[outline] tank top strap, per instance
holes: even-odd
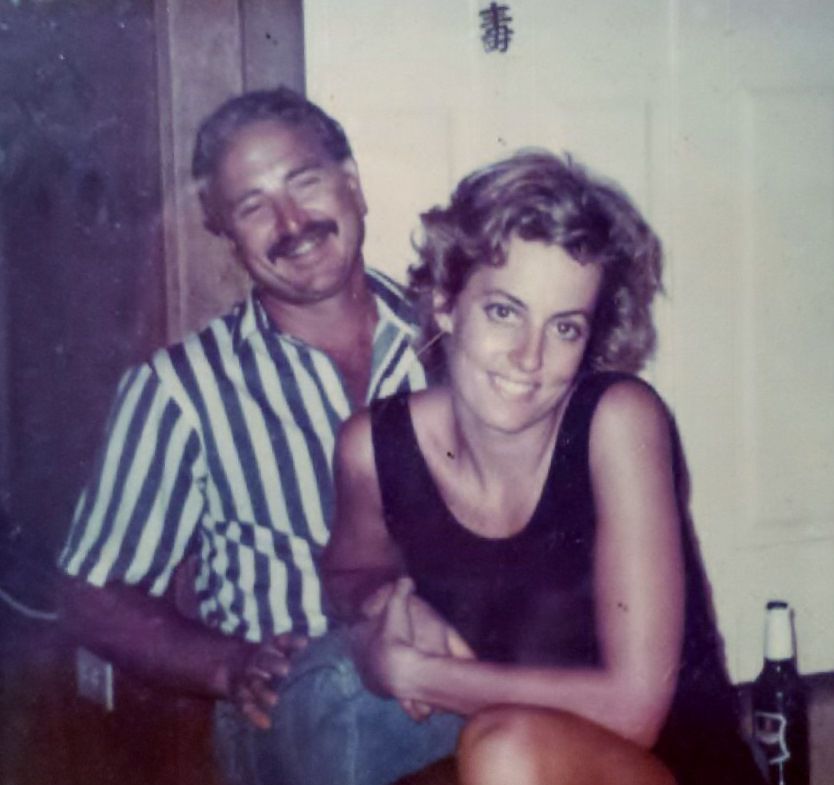
[[[370,406],[371,427],[376,469],[386,522],[390,526],[393,522],[395,526],[408,517],[407,512],[426,508],[427,503],[435,497],[432,492],[432,481],[419,448],[411,419],[408,392],[400,392],[390,397],[376,400]]]
[[[409,441],[410,431],[408,394],[403,391],[392,396],[374,400],[370,406],[370,415],[373,443],[377,468],[381,482],[382,476],[388,474],[387,469],[396,468],[403,454],[403,449]]]

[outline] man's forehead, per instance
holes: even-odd
[[[272,120],[263,120],[250,123],[239,129],[229,140],[218,162],[215,172],[214,185],[226,200],[236,200],[243,194],[266,186],[267,182],[276,185],[307,169],[329,163],[333,160],[315,133],[305,126],[295,126]]]
[[[307,124],[293,124],[277,119],[266,118],[251,121],[236,130],[229,138],[220,157],[220,166],[232,160],[268,154],[273,157],[300,158],[319,158],[324,161],[333,160],[316,131]]]

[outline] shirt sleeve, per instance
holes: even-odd
[[[146,364],[129,371],[121,380],[107,426],[106,435],[89,483],[78,501],[66,543],[58,562],[61,569],[96,586],[117,582],[142,586],[154,596],[165,592],[173,570],[182,559],[205,506],[203,490],[205,474],[201,442],[194,418],[188,417],[163,384],[151,365]]]

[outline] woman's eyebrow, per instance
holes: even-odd
[[[483,296],[499,296],[508,300],[517,307],[527,309],[527,305],[523,301],[503,289],[497,288],[484,290]]]
[[[484,291],[483,296],[488,297],[499,296],[508,300],[515,306],[521,309],[528,310],[528,307],[524,301],[504,290],[499,288],[492,288]],[[554,312],[549,318],[582,317],[588,321],[591,321],[591,314],[584,309],[580,308]]]
[[[580,316],[590,321],[591,317],[590,313],[584,309],[578,308],[576,309],[571,309],[554,313],[551,318],[560,318]]]

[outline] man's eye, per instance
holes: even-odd
[[[239,207],[237,212],[239,217],[246,218],[258,213],[262,208],[264,206],[262,202],[250,202],[252,203],[247,203]]]
[[[323,172],[319,170],[315,170],[299,175],[291,180],[291,188],[296,192],[313,190],[323,182],[324,178]]]
[[[504,303],[491,303],[484,308],[487,315],[492,321],[501,322],[507,322],[511,321],[517,316],[516,311],[513,307]]]

